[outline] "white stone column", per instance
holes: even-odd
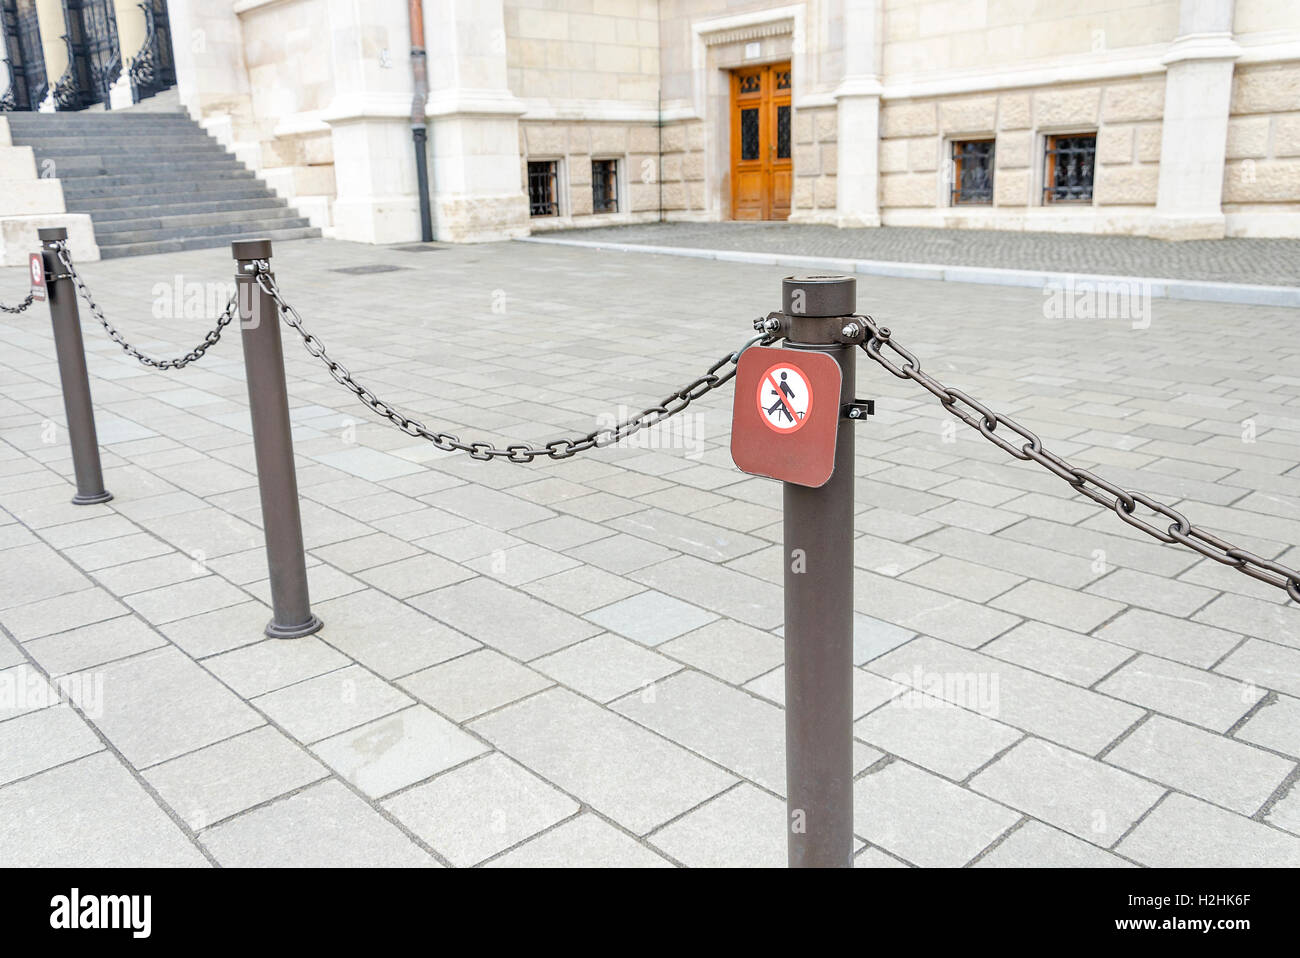
[[[844,77],[834,94],[837,104],[837,198],[836,225],[840,227],[876,227],[880,226],[879,199],[879,127],[881,83],[879,75],[879,59],[881,12],[879,0],[843,0]]]
[[[122,66],[119,78],[111,87],[109,108],[116,110],[131,106],[134,100],[129,73],[130,66],[143,44],[147,33],[147,24],[145,13],[136,0],[114,0],[114,11],[118,32],[119,48]]]
[[[1242,52],[1232,38],[1233,0],[1181,0],[1179,32],[1163,59],[1167,72],[1156,212],[1149,232],[1162,239],[1211,239],[1225,236],[1225,219],[1221,205],[1226,146],[1234,61]]]
[[[528,202],[521,183],[518,118],[526,108],[508,89],[503,0],[424,0],[425,22],[431,92],[428,100],[430,173],[435,234],[439,240],[471,242],[513,238],[529,234]]]
[[[335,238],[377,244],[420,240],[420,232],[415,159],[410,120],[413,90],[410,62],[410,31],[407,6],[403,3],[362,4],[352,0],[327,0],[335,97],[321,117],[330,126],[337,196],[332,207]]]
[[[179,100],[190,115],[253,170],[260,168],[260,146],[253,125],[250,86],[244,56],[244,39],[241,23],[232,3],[215,3],[210,0],[169,0],[168,7]]]

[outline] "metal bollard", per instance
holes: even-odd
[[[47,295],[54,337],[77,490],[71,502],[76,506],[107,502],[114,497],[104,487],[101,463],[74,283],[57,257],[56,244],[67,239],[66,228],[40,228],[38,232],[47,287]]]
[[[851,867],[853,846],[852,698],[853,640],[854,424],[845,418],[837,431],[834,472],[824,486],[814,488],[783,482],[785,565],[784,586],[788,862],[791,867]],[[845,321],[831,322],[832,317],[847,317],[856,312],[856,279],[840,276],[789,277],[783,281],[783,325],[788,331],[785,348],[823,352],[834,358],[842,372],[840,406],[854,402],[857,347],[833,340]],[[799,549],[805,561],[801,571],[791,559]]]
[[[274,297],[257,283],[256,262],[270,260],[272,250],[269,239],[232,242],[232,253],[237,263],[238,302],[262,514],[274,617],[264,631],[272,638],[298,638],[318,632],[324,623],[310,610],[304,548],[278,311]]]

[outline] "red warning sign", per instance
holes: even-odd
[[[741,356],[737,369],[731,449],[734,463],[744,472],[813,487],[823,486],[833,473],[840,406],[841,372],[836,360],[822,352],[753,346]]]
[[[44,302],[46,298],[46,284],[43,259],[40,253],[31,253],[29,260],[29,270],[31,282],[31,292],[34,301]]]

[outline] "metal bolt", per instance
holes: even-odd
[[[856,406],[850,410],[849,414],[850,418],[860,418],[860,411]]]
[[[852,339],[858,336],[860,331],[859,326],[855,323],[849,323],[844,326],[841,331],[841,335],[848,339]]]

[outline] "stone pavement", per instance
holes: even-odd
[[[131,361],[93,325],[85,325],[110,504],[76,508],[48,320],[41,306],[0,325],[0,865],[778,865],[784,863],[780,502],[778,484],[738,474],[728,459],[729,389],[634,444],[529,467],[444,454],[375,420],[290,338],[285,338],[314,607],[327,624],[317,637],[264,640],[268,593],[240,351],[233,334],[186,371],[158,374]],[[876,419],[858,427],[855,816],[860,866],[1300,865],[1300,611],[1277,592],[1188,551],[1150,541],[1032,465],[1015,462],[948,417],[928,395],[861,358],[858,394],[878,398]],[[274,260],[283,290],[338,358],[385,396],[462,436],[537,439],[587,431],[668,394],[749,335],[751,319],[778,306],[780,269],[517,243],[411,252],[308,240],[278,245]],[[1025,422],[1059,453],[1165,501],[1262,555],[1300,565],[1300,352],[1292,310],[1155,301],[1145,329],[1126,319],[1050,320],[1039,290],[860,279],[860,301],[940,376]],[[91,264],[83,272],[113,321],[143,349],[172,355],[201,337],[201,282],[230,277],[229,254],[214,250]],[[0,299],[18,299],[25,273],[3,270]],[[336,268],[392,263],[401,270],[347,275]]]
[[[651,224],[566,231],[545,236],[566,239],[789,254],[852,259],[1208,281],[1279,286],[1300,286],[1300,240],[1243,238],[1211,241],[1168,242],[1140,237],[954,229],[906,228],[851,229],[784,223],[715,222]]]

